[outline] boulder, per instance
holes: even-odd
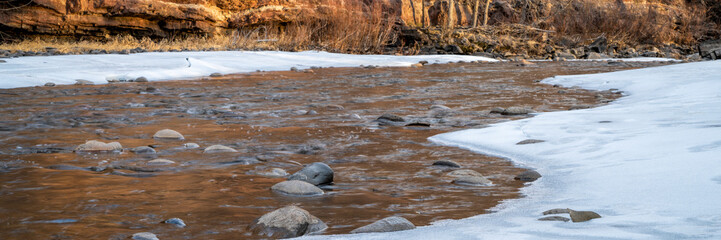
[[[138,82],[148,82],[148,79],[146,77],[142,76],[137,78],[133,81]]]
[[[287,206],[266,214],[257,219],[249,226],[249,230],[255,234],[273,238],[291,238],[306,235],[316,234],[321,232],[328,228],[325,223],[305,210],[295,206]]]
[[[457,184],[464,185],[485,186],[492,185],[492,182],[484,177],[478,176],[463,176],[455,178],[452,182],[452,183]]]
[[[571,212],[573,210],[566,208],[556,208],[558,209],[554,209],[548,210],[543,212],[543,215],[558,214],[566,214]]]
[[[600,53],[601,53],[605,52],[608,46],[608,42],[606,37],[604,36],[600,36],[594,40],[594,42],[589,45],[588,48],[591,52]]]
[[[122,146],[119,142],[114,142],[106,143],[94,140],[89,140],[91,141],[88,141],[84,144],[82,144],[75,148],[76,153],[77,152],[96,152],[117,151],[122,151]]]
[[[56,85],[56,84],[52,82],[48,82],[44,84],[44,86],[49,87],[57,86]]]
[[[185,143],[183,146],[183,148],[188,149],[193,149],[200,148],[200,146],[196,143]]]
[[[155,159],[150,161],[149,162],[148,160],[147,165],[172,165],[177,163],[171,160],[165,159]]]
[[[382,232],[390,232],[408,230],[415,228],[414,224],[408,220],[402,217],[392,216],[394,217],[388,217],[377,221],[368,225],[363,226],[355,229],[349,233],[359,233]]]
[[[288,177],[288,180],[299,180],[307,182],[316,185],[329,184],[333,181],[334,175],[333,171],[327,164],[318,162],[307,165],[304,168]]]
[[[483,175],[482,174],[470,169],[458,169],[460,170],[455,170],[448,173],[446,175],[450,177],[457,177],[472,176],[476,176],[483,177]]]
[[[164,223],[170,224],[174,225],[179,228],[183,228],[187,226],[186,225],[182,219],[178,218],[172,218],[164,221]]]
[[[184,138],[184,136],[178,132],[174,130],[168,129],[164,129],[156,132],[153,137],[159,139],[168,139],[183,140]]]
[[[272,191],[288,195],[303,196],[321,195],[325,192],[314,185],[304,181],[294,180],[290,180],[275,184],[271,188]]]
[[[213,145],[204,149],[204,153],[223,153],[232,152],[236,152],[238,151],[234,149],[226,146],[220,145]]]
[[[569,215],[570,213],[571,220],[574,222],[584,222],[593,219],[602,217],[598,214],[592,211],[578,211],[570,210]]]
[[[138,154],[156,154],[156,150],[148,146],[141,146],[139,147],[138,147],[130,149],[131,152]]]
[[[528,182],[532,182],[536,180],[541,177],[543,177],[536,171],[532,170],[528,170],[515,176],[514,179],[517,180]]]
[[[596,60],[598,59],[602,59],[602,58],[601,54],[600,54],[596,52],[591,52],[587,54],[586,59]]]

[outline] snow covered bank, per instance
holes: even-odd
[[[409,66],[422,60],[432,63],[445,63],[457,61],[498,61],[494,59],[482,57],[454,55],[401,56],[379,55],[353,55],[311,51],[301,52],[254,51],[218,51],[214,52],[157,52],[123,55],[116,54],[92,55],[41,56],[6,59],[7,63],[0,63],[0,88],[11,88],[37,86],[49,82],[60,84],[74,84],[76,79],[88,80],[97,84],[106,83],[108,79],[133,79],[143,76],[150,81],[185,79],[206,76],[216,72],[224,74],[251,72],[258,70],[269,71],[286,71],[293,67],[300,69],[306,69],[313,66],[324,67],[356,67],[362,65],[395,66]]]
[[[430,226],[404,232],[311,237],[322,239],[331,238],[354,239],[721,239],[721,107],[721,61],[682,64],[602,74],[557,77],[543,80],[547,83],[601,90],[615,88],[625,91],[626,96],[606,106],[592,109],[546,113],[527,119],[496,124],[491,127],[443,134],[430,138],[435,142],[469,149],[486,154],[506,157],[520,165],[538,170],[544,176],[521,191],[528,197],[505,202],[496,208],[497,212],[456,221],[443,221]],[[543,211],[555,208],[596,211],[604,217],[581,223],[537,221]],[[547,142],[525,145],[515,145],[524,139],[543,139]]]

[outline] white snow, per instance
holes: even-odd
[[[506,201],[494,209],[496,212],[460,220],[447,220],[413,230],[401,232],[309,237],[321,239],[333,238],[346,239],[721,239],[721,61],[682,64],[601,74],[555,77],[543,81],[549,84],[559,84],[601,90],[616,88],[625,91],[626,96],[608,105],[592,109],[545,113],[526,119],[496,124],[490,127],[442,134],[430,138],[434,142],[473,150],[481,153],[505,157],[519,165],[537,170],[544,176],[521,190],[525,198]],[[604,217],[581,223],[536,221],[542,216],[542,212],[554,208],[566,208],[595,211]],[[543,139],[547,142],[525,145],[514,144],[525,139]]]
[[[253,72],[257,70],[268,71],[286,71],[293,67],[300,69],[307,69],[313,66],[322,67],[357,67],[361,65],[388,66],[409,66],[423,60],[433,63],[444,63],[462,61],[498,61],[490,58],[472,56],[450,55],[401,56],[381,55],[361,55],[339,54],[315,51],[297,52],[262,51],[215,51],[213,52],[155,52],[124,55],[118,54],[86,55],[38,56],[6,59],[7,63],[0,63],[0,88],[12,88],[36,86],[51,82],[58,84],[74,84],[76,79],[88,80],[98,84],[105,83],[109,80],[128,80],[144,76],[150,81],[188,79],[206,76],[216,72],[224,74]]]

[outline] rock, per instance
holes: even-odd
[[[184,138],[184,136],[178,132],[174,130],[168,129],[162,129],[164,130],[157,131],[154,135],[153,137],[159,139],[170,139],[183,140]]]
[[[297,72],[300,70],[296,67],[292,67],[291,66],[290,71]]]
[[[533,139],[525,139],[527,140],[523,140],[517,143],[516,144],[516,145],[520,145],[533,144],[538,143],[545,142],[545,140]]]
[[[458,177],[451,182],[455,184],[466,185],[480,185],[485,186],[492,185],[492,182],[484,177],[478,176],[460,176],[462,177]]]
[[[94,85],[94,83],[92,81],[80,79],[76,79],[75,85]]]
[[[76,153],[77,152],[94,152],[115,151],[120,151],[122,150],[122,146],[119,142],[114,142],[106,143],[94,140],[89,140],[91,141],[88,141],[84,144],[82,144],[75,148]]]
[[[559,216],[550,216],[546,217],[540,218],[537,220],[542,221],[560,221],[567,222],[571,220],[571,219],[565,217]]]
[[[324,107],[328,110],[337,111],[344,110],[344,107],[339,105],[329,104],[331,105],[327,105]]]
[[[457,177],[474,176],[483,177],[483,175],[473,170],[467,169],[458,169],[460,170],[455,170],[448,173],[445,175],[452,177]]]
[[[600,54],[596,52],[591,52],[587,54],[586,59],[602,59],[602,58],[601,54]]]
[[[136,233],[132,235],[132,239],[135,240],[159,240],[159,239],[155,234],[148,232],[139,232],[141,233]]]
[[[368,225],[363,226],[355,229],[349,232],[353,234],[358,233],[383,232],[390,232],[408,230],[415,228],[414,224],[402,217],[392,216],[394,217],[388,217],[377,221]]]
[[[519,107],[511,107],[507,108],[500,114],[505,115],[523,115],[527,114],[531,112],[531,110],[525,108]]]
[[[400,116],[388,113],[384,114],[376,119],[379,120],[383,120],[395,122],[404,122],[405,120],[401,117]]]
[[[146,146],[142,146],[138,147],[130,149],[131,152],[138,154],[156,154],[155,148],[154,150],[153,148]]]
[[[137,78],[133,81],[136,82],[148,82],[148,79],[146,77],[142,76]]]
[[[532,170],[528,170],[514,177],[515,180],[518,180],[528,182],[532,182],[536,180],[541,177],[543,177],[536,171]]]
[[[501,114],[505,111],[505,109],[500,107],[495,107],[491,109],[490,112],[490,113],[494,113]]]
[[[425,60],[420,60],[422,61],[417,62],[423,65],[425,65],[429,63],[429,62]]]
[[[432,165],[437,166],[451,167],[455,168],[459,168],[461,167],[460,164],[457,163],[453,161],[449,160],[437,160],[439,161],[435,161]]]
[[[196,143],[185,143],[183,146],[183,148],[188,149],[196,149],[201,147]]]
[[[177,163],[171,160],[165,159],[155,159],[150,161],[149,162],[148,160],[147,165],[172,165]]]
[[[304,181],[296,180],[291,180],[287,181],[284,181],[276,184],[271,187],[272,191],[289,195],[307,196],[316,195],[321,195],[324,193],[321,189],[314,185]]]
[[[453,44],[443,47],[445,48],[443,49],[447,52],[454,54],[462,54],[464,53],[462,49],[457,45]]]
[[[213,145],[204,149],[204,153],[223,153],[232,152],[236,152],[238,151],[234,149],[226,146],[220,145]]]
[[[431,105],[433,106],[429,107],[429,110],[443,110],[443,111],[447,110],[451,110],[451,108],[444,105]]]
[[[410,67],[414,68],[418,68],[423,66],[423,64],[419,63],[414,63],[416,64],[411,64]]]
[[[48,82],[44,84],[44,86],[49,87],[57,86],[56,85],[56,84],[52,82]]]
[[[658,57],[659,55],[660,54],[656,51],[647,51],[642,54],[643,57]]]
[[[212,73],[208,76],[213,77],[222,77],[223,75],[223,74],[216,72],[214,73]]]
[[[584,222],[593,219],[602,217],[598,214],[592,211],[577,211],[571,210],[569,213],[572,221],[575,222]]]
[[[288,180],[298,180],[305,181],[314,185],[328,184],[332,182],[334,177],[334,172],[326,163],[316,162],[306,166],[299,171],[288,177]]]
[[[249,226],[249,230],[255,234],[273,238],[291,238],[306,235],[316,234],[321,232],[328,228],[325,223],[305,210],[294,206],[287,206],[266,214],[257,219]]]
[[[187,226],[182,219],[178,218],[172,218],[164,221],[164,223],[172,224],[179,228],[183,228]]]
[[[591,43],[588,47],[590,51],[597,53],[601,53],[605,52],[608,46],[608,42],[605,36],[601,36],[597,38],[596,38],[593,43]]]
[[[520,62],[519,60],[517,66],[531,66],[536,65],[536,64],[525,59],[521,59]]]
[[[268,171],[264,172],[257,173],[260,175],[265,177],[276,178],[285,177],[289,174],[283,169],[277,168],[273,168]]]
[[[554,209],[548,210],[543,212],[543,215],[557,214],[561,214],[570,213],[571,209],[565,208],[556,208],[558,209]]]

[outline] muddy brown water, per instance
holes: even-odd
[[[430,136],[528,116],[505,116],[488,112],[493,107],[523,106],[540,112],[601,105],[622,95],[613,91],[598,92],[549,86],[536,81],[556,75],[593,73],[659,65],[663,63],[543,62],[531,67],[519,67],[512,63],[461,63],[425,66],[421,68],[335,68],[315,69],[313,73],[289,72],[261,72],[198,80],[83,86],[38,87],[0,90],[0,239],[127,239],[132,233],[150,231],[165,239],[237,239],[256,238],[245,229],[257,217],[285,205],[298,205],[328,223],[328,234],[344,233],[387,216],[403,216],[418,226],[442,219],[457,219],[485,213],[504,199],[518,198],[523,182],[513,180],[513,176],[525,170],[504,159],[485,156],[461,149],[436,145],[426,140]],[[313,197],[291,197],[272,193],[269,187],[285,179],[258,175],[273,168],[283,168],[291,174],[311,162],[325,162],[335,170],[334,185],[325,187],[326,195]],[[489,178],[495,184],[484,187],[455,185],[444,174],[454,169],[430,165],[436,160],[452,160]],[[97,154],[78,154],[71,150],[87,140],[118,141],[127,149],[121,153]],[[422,122],[431,126],[381,126],[374,120],[385,112],[403,116],[409,123]],[[203,147],[219,143],[237,149],[239,153],[203,154],[201,149],[187,150],[181,146],[191,141]],[[165,128],[177,130],[186,137],[181,141],[162,141],[151,138],[156,131]],[[150,156],[131,153],[127,148],[152,145],[158,153]],[[170,166],[147,166],[146,162],[156,158],[171,159],[179,164]],[[188,227],[178,228],[161,222],[174,217],[183,219]],[[93,171],[78,168],[109,165],[116,166],[115,170]],[[445,105],[451,110],[431,109],[432,105]]]

